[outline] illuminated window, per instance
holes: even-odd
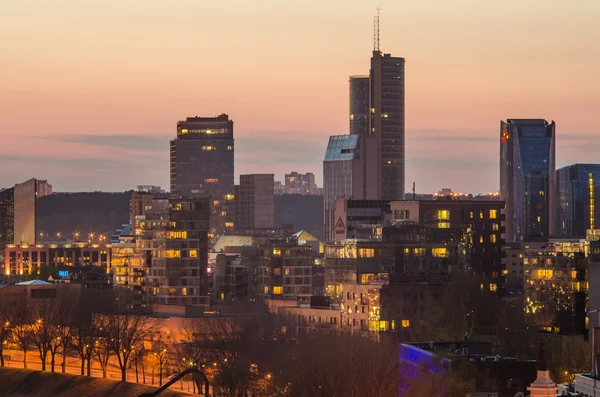
[[[552,279],[553,277],[553,270],[551,269],[538,269],[537,272],[537,277],[540,279]]]
[[[572,270],[571,275],[571,277],[575,279],[576,277],[577,279],[577,272],[576,270]]]
[[[490,241],[491,243],[495,243],[497,242],[497,238],[496,234],[491,234],[490,237]]]
[[[473,219],[474,215],[472,211],[470,213],[470,219]]]
[[[227,212],[225,211],[221,211],[221,216],[226,216],[227,214]]]
[[[489,212],[489,219],[496,219],[497,217],[497,209],[490,209]]]
[[[497,291],[497,285],[493,283],[491,284],[490,285],[490,291],[495,292]]]
[[[208,146],[202,146],[202,150],[205,151],[211,151],[216,150],[216,147],[214,146],[210,146],[210,145]]]
[[[505,275],[509,274],[508,273],[508,270],[504,269],[503,271],[502,269],[502,274]]]
[[[232,200],[234,199],[234,195],[232,194],[228,194],[225,196],[226,200]]]
[[[219,181],[219,179],[217,178],[206,178],[205,181],[205,183],[218,183]]]
[[[281,286],[273,286],[273,294],[278,295],[282,295],[283,293],[283,287]]]
[[[492,230],[494,231],[498,231],[499,229],[499,224],[497,223],[493,223],[492,226]]]
[[[441,247],[439,248],[433,248],[432,251],[432,255],[435,257],[447,257],[448,254],[447,249],[446,247]]]
[[[483,210],[480,210],[480,214],[479,215],[480,219],[484,219],[484,217]]]
[[[426,252],[426,249],[424,248],[414,248],[414,250],[413,251],[415,256],[425,256]]]
[[[182,291],[182,295],[185,296],[187,295],[187,288],[183,288]]]
[[[188,133],[188,129],[182,129],[181,132],[182,135],[184,135]]]
[[[269,292],[269,286],[264,286],[263,290],[265,294],[268,294]]]
[[[451,228],[450,227],[450,223],[448,222],[439,222],[438,224],[438,228],[443,229]]]
[[[180,250],[166,250],[165,253],[165,258],[179,258],[181,257],[181,253]]]
[[[541,221],[541,216],[538,216],[537,218],[537,222],[540,223]]]
[[[405,248],[405,253],[408,254],[410,253],[410,249],[409,248]]]
[[[290,275],[290,268],[285,268],[284,273],[287,277],[288,276]],[[279,270],[278,268],[277,270]]]
[[[401,325],[403,328],[407,328],[410,327],[410,320],[406,319],[407,320],[401,320]]]
[[[395,330],[395,320],[392,320],[391,322],[391,326],[392,330]]]
[[[363,248],[359,249],[359,257],[364,258],[370,258],[374,257],[374,249],[372,248]]]
[[[484,240],[483,235],[482,237],[481,235],[479,240],[481,244],[482,242],[483,244]]]
[[[167,234],[167,239],[187,239],[187,231],[168,231]]]
[[[234,227],[234,223],[232,222],[225,222],[225,227],[229,228],[233,228]]]
[[[190,250],[189,253],[189,257],[192,258],[196,258],[198,257],[198,253],[197,250]]]
[[[227,148],[228,151],[232,151],[233,150],[233,146],[232,145],[228,145]]]
[[[273,249],[273,256],[281,256],[281,250],[279,249]]]
[[[448,210],[437,210],[437,219],[440,220],[449,220],[450,218],[450,211]]]
[[[354,114],[350,114],[350,119],[351,121],[354,120]]]

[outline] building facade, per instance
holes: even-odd
[[[235,227],[239,229],[271,229],[275,227],[274,187],[274,174],[252,174],[250,175],[240,175],[240,184],[236,191],[235,198],[237,205]]]
[[[540,119],[510,119],[501,122],[500,131],[500,193],[502,198],[506,203],[506,240],[510,242],[535,239],[547,239],[550,231],[550,215],[549,200],[551,193],[550,178],[555,169],[555,123]]]
[[[52,195],[53,191],[51,183],[50,185],[47,180],[37,180],[37,196],[38,198],[46,196]]]
[[[585,238],[587,230],[596,228],[596,208],[600,209],[600,199],[596,194],[600,188],[600,164],[574,164],[554,171],[551,179],[552,193],[550,197],[551,206],[550,219],[550,235],[558,237]]]
[[[312,173],[301,174],[294,171],[289,174],[285,174],[285,194],[315,195],[319,194],[320,192],[315,182],[315,175]]]
[[[379,161],[378,172],[379,188],[380,194],[378,198],[385,200],[400,200],[404,198],[405,190],[405,59],[384,54],[377,49],[373,54],[371,59],[370,82],[370,133],[376,137],[378,144],[378,156]]]
[[[335,237],[334,229],[339,220],[334,218],[335,200],[342,199],[375,199],[377,195],[377,168],[367,162],[376,159],[377,148],[375,138],[358,135],[330,136],[323,164],[324,196],[324,213],[325,241],[333,241]]]

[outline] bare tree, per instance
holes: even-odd
[[[13,338],[20,348],[23,353],[23,364],[25,369],[27,369],[27,354],[29,347],[32,342],[32,333],[31,314],[24,298],[18,300],[15,306],[15,312],[13,330]]]
[[[110,347],[117,357],[122,377],[122,381],[126,381],[127,367],[131,355],[136,347],[150,336],[156,325],[156,321],[150,317],[136,315],[128,313],[113,315],[107,315],[107,319],[105,329]]]
[[[159,338],[158,340],[152,343],[152,351],[153,351],[152,355],[155,363],[158,367],[159,382],[159,386],[162,386],[162,379],[164,372],[165,368],[168,364],[170,354],[168,349],[168,345]]]
[[[81,300],[77,296],[69,295],[60,299],[59,314],[59,322],[60,326],[59,331],[59,345],[62,355],[62,360],[61,367],[62,373],[66,373],[66,368],[68,351],[72,344],[71,337],[74,328],[75,320],[81,304]]]
[[[4,349],[5,345],[9,340],[13,333],[14,321],[13,322],[14,312],[10,304],[6,301],[1,301],[0,304],[0,366],[5,366],[4,357]]]
[[[145,385],[146,381],[145,374],[145,363],[148,353],[145,348],[144,343],[141,343],[139,346],[135,347],[134,351],[131,358],[135,367],[136,383],[139,383],[139,371],[141,368],[142,376],[142,381]]]
[[[75,314],[75,319],[72,325],[73,328],[71,332],[71,345],[78,355],[81,361],[81,375],[85,375],[85,368],[87,362],[87,370],[88,376],[90,376],[91,370],[91,361],[94,350],[94,347],[99,337],[99,333],[103,323],[103,315],[90,315],[81,310]]]
[[[98,325],[100,331],[97,338],[94,343],[94,351],[96,358],[100,365],[103,373],[103,378],[107,378],[107,373],[108,363],[112,352],[110,344],[106,333],[105,332],[106,316],[100,316]]]

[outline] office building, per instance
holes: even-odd
[[[370,135],[369,129],[370,121],[370,89],[369,76],[350,76],[349,81],[349,89],[350,95],[349,106],[350,134],[365,135]]]
[[[377,195],[377,169],[373,166],[377,151],[376,141],[373,137],[357,135],[330,136],[323,165],[325,241],[331,241],[335,240],[335,225],[339,222],[334,217],[335,199],[375,199]],[[367,163],[370,159],[371,164]]]
[[[51,195],[53,193],[52,186],[53,185],[49,184],[47,180],[37,180],[37,196],[38,198]]]
[[[132,234],[135,234],[136,224],[136,217],[144,216],[146,212],[151,206],[153,200],[156,194],[148,192],[142,191],[134,191],[130,200],[130,222]]]
[[[60,270],[68,271],[87,267],[103,267],[109,270],[111,259],[111,244],[102,245],[79,242],[71,244],[9,244],[5,250],[4,270],[6,275],[18,276],[22,276],[42,271],[46,274],[52,274],[56,277]]]
[[[275,226],[274,187],[274,174],[252,174],[250,175],[240,175],[240,183],[236,190],[235,199],[237,203],[236,219],[235,224],[236,229],[271,229]]]
[[[596,215],[596,209],[600,209],[600,200],[597,195],[600,190],[600,164],[574,164],[554,171],[551,179],[552,193],[550,197],[551,206],[550,219],[550,235],[558,237],[579,238],[585,238],[587,230],[596,228],[599,219]]]
[[[0,259],[4,260],[4,254],[6,246],[14,243],[14,188],[8,188],[0,191]]]
[[[35,179],[31,179],[27,181],[14,186],[14,243],[19,244],[23,243],[36,244],[36,207],[37,183]]]
[[[501,197],[506,203],[506,240],[510,242],[535,239],[543,240],[548,238],[550,227],[550,217],[549,199],[551,194],[550,183],[550,178],[555,169],[555,123],[540,119],[510,119],[501,122],[500,135],[500,191]]]
[[[215,117],[189,117],[177,123],[177,137],[170,142],[170,171],[171,189],[170,193],[172,197],[201,198],[212,198],[211,207],[211,229],[210,234],[213,239],[222,234],[233,227],[233,212],[230,208],[226,208],[226,202],[233,199],[234,187],[234,146],[233,123],[225,113]]]
[[[405,59],[381,53],[378,42],[371,59],[370,82],[370,134],[376,137],[378,144],[378,181],[379,199],[388,200],[400,200],[404,198],[405,190]]]

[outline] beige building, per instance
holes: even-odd
[[[36,244],[36,202],[37,182],[34,178],[14,186],[14,243],[19,244],[23,243],[32,244]]]

